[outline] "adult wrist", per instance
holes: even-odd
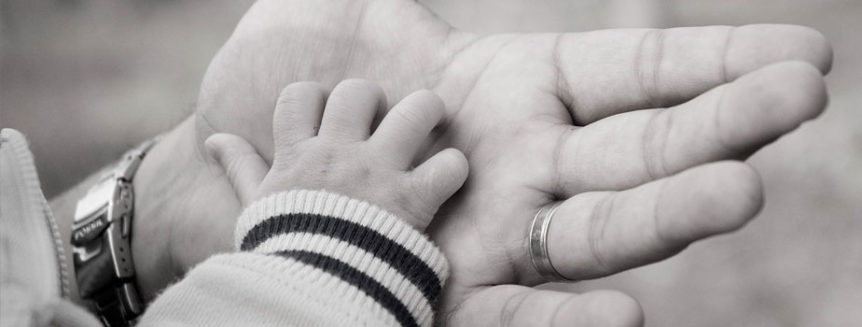
[[[146,301],[152,300],[156,294],[182,275],[193,266],[214,254],[231,250],[233,232],[241,207],[228,181],[218,169],[210,167],[197,142],[195,119],[193,115],[165,135],[159,143],[152,148],[142,163],[134,180],[135,194],[135,219],[132,226],[132,250],[137,272],[137,279],[142,298]]]
[[[142,298],[147,302],[153,298],[157,292],[166,286],[182,272],[175,263],[171,249],[171,228],[173,219],[183,211],[180,200],[187,189],[185,180],[196,173],[195,166],[193,132],[188,126],[191,119],[187,119],[173,130],[167,133],[149,152],[143,159],[133,180],[135,198],[134,203],[134,219],[132,223],[131,246],[136,272],[136,279]]]

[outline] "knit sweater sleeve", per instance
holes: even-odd
[[[185,278],[169,288],[151,304],[141,321],[141,325],[163,325],[184,326],[191,325],[224,326],[248,325],[329,326],[357,325],[364,326],[432,326],[437,301],[448,273],[447,263],[441,252],[421,233],[391,214],[369,203],[324,191],[295,190],[272,195],[249,206],[240,216],[235,233],[236,252],[211,257],[190,271]]]

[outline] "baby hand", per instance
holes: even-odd
[[[385,116],[375,130],[372,125],[378,115],[386,110],[386,101],[382,90],[373,83],[360,80],[346,80],[337,85],[328,96],[324,88],[317,83],[303,82],[289,85],[281,92],[274,111],[273,124],[274,153],[271,168],[246,139],[230,134],[214,134],[206,140],[207,149],[225,171],[244,207],[273,193],[297,189],[324,190],[372,203],[392,213],[420,231],[425,229],[440,206],[460,188],[467,178],[468,166],[465,156],[456,149],[445,149],[412,169],[412,164],[431,131],[444,117],[444,105],[436,95],[429,91],[418,91],[404,98]]]

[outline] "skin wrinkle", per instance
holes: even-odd
[[[650,107],[659,107],[657,91],[659,74],[663,53],[664,31],[660,29],[651,29],[644,33],[638,48],[637,53],[634,57],[633,68],[639,91],[646,100]],[[649,46],[650,51],[646,51]]]
[[[526,301],[527,303],[527,299],[540,293],[538,293],[527,290],[523,290],[516,295],[509,298],[506,303],[503,307],[505,311],[509,313],[505,315],[501,315],[501,326],[511,327],[517,313],[521,311],[521,308]],[[507,310],[512,300],[517,297],[519,299],[515,305],[511,310]],[[508,319],[505,318],[508,317]]]
[[[468,91],[463,98],[463,100],[454,107],[455,111],[447,113],[442,121],[435,129],[439,134],[444,135],[448,134],[447,132],[451,127],[451,122],[456,121],[463,111],[463,105],[472,98],[473,93],[484,74],[492,64],[493,60],[488,60],[474,78],[469,85]],[[456,61],[458,56],[464,53],[466,49],[483,39],[484,38],[477,38],[466,43],[467,44],[452,56],[446,67],[447,71],[452,63]],[[472,142],[470,142],[458,148],[468,159],[472,151]],[[501,49],[505,48],[515,40],[514,36],[510,38],[501,44],[493,53],[499,53]],[[441,148],[438,144],[443,144],[444,141],[448,142],[449,138],[443,139],[439,137],[432,148]],[[444,71],[434,89],[441,83],[446,72]]]
[[[456,315],[461,309],[463,305],[463,301],[453,306],[451,310],[446,311],[441,307],[433,320],[435,326],[447,326],[452,325],[453,319]],[[442,297],[441,300],[442,303]]]
[[[241,171],[241,167],[245,166],[246,163],[255,161],[259,156],[257,153],[248,153],[246,152],[234,157],[235,159],[230,161],[230,162],[226,168],[226,171],[231,172],[228,180],[237,180],[237,174]]]
[[[714,137],[717,143],[725,153],[734,153],[733,148],[724,138],[722,131],[722,126],[720,116],[721,110],[722,109],[726,100],[727,89],[732,85],[727,85],[718,89],[719,95],[719,99],[715,103],[712,116],[714,132]]]
[[[445,55],[442,56],[442,62],[447,64],[452,62],[453,57],[459,54],[468,46],[473,42],[465,42],[465,44],[458,48],[453,51],[450,46],[452,35],[456,30],[452,25],[445,24],[447,29],[444,37],[443,38],[443,49],[447,50]],[[440,80],[439,78],[437,82],[433,87],[439,86]],[[441,68],[439,70],[445,69],[446,65],[441,65]]]
[[[601,273],[612,272],[613,270],[607,263],[601,253],[599,244],[604,237],[608,220],[610,220],[614,209],[617,196],[616,194],[611,194],[599,201],[597,205],[593,207],[592,213],[589,219],[589,223],[588,227],[589,231],[587,237],[591,255],[596,262]]]
[[[560,135],[553,150],[552,158],[553,174],[551,177],[552,181],[551,191],[554,199],[565,199],[565,191],[564,183],[561,177],[562,175],[562,169],[561,165],[562,159],[562,153],[566,142],[572,139],[576,127],[572,126],[565,126],[565,130]]]
[[[464,32],[459,31],[450,25],[446,24],[447,28],[446,34],[443,39],[443,48],[446,52],[441,59],[444,64],[440,66],[437,70],[440,73],[436,76],[442,76],[450,64],[467,49],[476,43],[477,38],[472,35],[460,45],[453,48],[452,43],[454,43],[452,40],[453,35],[456,32],[463,34]],[[443,79],[442,78],[438,78],[436,83],[433,85],[432,89],[439,87]]]
[[[564,307],[571,302],[573,302],[578,299],[577,295],[571,294],[568,299],[564,300],[565,301],[558,302],[557,306],[554,311],[550,317],[550,325],[553,326],[555,325],[554,322],[557,321],[557,318]]]
[[[526,298],[525,294],[528,291],[522,291],[517,294],[510,297],[504,304],[501,308],[506,314],[500,315],[500,326],[511,326],[512,321],[514,320],[514,316],[516,313],[517,308],[521,306],[523,302]],[[517,304],[514,304],[514,310],[512,310],[512,302],[517,299]]]
[[[463,103],[466,103],[469,99],[476,87],[482,80],[486,71],[490,68],[499,57],[500,56],[494,55],[492,59],[487,61],[483,68],[479,72],[473,82],[469,88],[470,90],[464,98],[464,100],[459,107],[459,111],[456,115],[461,112],[463,107]],[[498,47],[494,53],[497,54],[504,51],[508,47],[518,39],[515,37],[510,37]]]
[[[659,112],[652,116],[649,121],[648,121],[641,137],[641,160],[643,165],[650,180],[655,180],[661,177],[657,172],[657,166],[663,166],[663,164],[656,165],[655,160],[654,151],[649,151],[654,148],[655,140],[657,137],[657,124],[656,122],[665,112]]]
[[[659,159],[661,170],[663,177],[670,176],[672,171],[668,169],[667,152],[667,145],[674,123],[674,115],[673,115],[666,111],[662,111],[660,115],[665,115],[665,134],[661,144],[659,155]]]
[[[661,232],[660,224],[659,220],[661,199],[662,199],[666,189],[670,183],[669,181],[662,181],[659,189],[654,203],[652,212],[653,228],[653,232],[657,240],[663,247],[667,248],[669,244],[673,244],[666,235]]]
[[[720,67],[721,81],[726,84],[729,80],[729,75],[727,69],[727,59],[729,51],[730,46],[734,36],[737,29],[736,27],[729,27],[725,34],[727,34],[725,42],[724,42],[722,59],[721,62]]]
[[[452,320],[468,301],[478,294],[483,292],[500,286],[500,285],[483,284],[473,288],[466,291],[467,296],[464,296],[462,300],[452,306],[452,309],[444,313],[445,319],[444,317],[446,323],[441,322],[440,325],[448,325]],[[453,285],[452,277],[454,274],[450,271],[450,279],[447,283],[447,285]],[[434,219],[435,221],[438,219]],[[443,314],[442,312],[439,314]],[[502,316],[501,319],[502,322]]]
[[[493,65],[494,61],[501,57],[495,55],[493,59],[488,61],[478,75],[463,102],[466,103],[469,99],[475,89],[477,84],[481,82],[482,78],[489,67]],[[495,53],[499,53],[517,40],[517,37],[510,37],[498,47]],[[515,280],[521,280],[522,277],[516,265],[512,264],[507,266]],[[472,152],[473,142],[472,142],[458,148],[469,159]],[[514,263],[519,262],[509,251],[502,251],[507,262]],[[462,105],[453,115],[457,115],[464,111],[459,109],[463,107]],[[493,241],[489,242],[482,242],[482,244],[496,244],[499,242]],[[484,238],[483,234],[479,233],[477,237]],[[470,180],[469,176],[466,182],[465,180],[465,187]],[[485,252],[494,252],[492,248],[491,250],[485,250]],[[478,220],[474,220],[474,224],[479,222]]]
[[[464,54],[466,50],[484,38],[476,38],[465,43],[462,47],[455,51],[446,58],[445,57],[446,63],[441,70],[440,77],[431,89],[436,91],[442,83],[447,72],[451,67],[453,62],[456,62],[460,56]],[[451,116],[455,117],[462,111],[463,103],[467,101],[475,88],[478,81],[487,69],[490,64],[490,60],[488,60],[476,76],[469,84],[468,93],[464,96],[462,101],[454,106],[455,112],[449,113],[448,111],[446,116]],[[441,133],[445,132],[448,128],[448,125],[445,126],[441,125]],[[449,34],[454,29],[450,26]],[[496,50],[498,51],[502,46]],[[447,42],[449,37],[447,36]]]
[[[525,258],[529,258],[529,233],[533,216],[524,221],[524,227],[520,229],[523,236],[511,243],[519,245],[505,247],[508,251],[504,251],[507,261],[513,264],[511,270],[515,280],[522,281],[526,280],[524,276],[529,276],[537,273],[534,266],[530,263],[530,259],[525,260],[529,263],[524,264]],[[549,190],[538,187],[528,187],[543,194],[544,201],[535,204],[536,210],[541,206],[549,204],[554,201],[566,198],[558,195],[553,189]],[[553,161],[555,168],[561,160],[558,155],[559,151],[555,150]],[[521,131],[527,128],[522,127],[517,130]],[[566,126],[571,130],[575,126]],[[515,265],[518,261],[522,264]],[[557,142],[557,148],[561,142]],[[525,269],[522,267],[526,266],[530,267]]]
[[[660,87],[660,81],[663,63],[664,63],[664,49],[666,45],[665,38],[666,34],[664,29],[658,29],[657,35],[656,46],[657,47],[656,52],[655,66],[653,72],[653,83],[654,93],[650,103],[657,107],[666,105],[664,102],[659,103],[657,91]]]
[[[201,162],[210,163],[209,156],[204,154],[204,150],[199,145],[204,143],[205,139],[200,141],[199,136],[201,133],[198,132],[200,128],[205,128],[208,133],[207,135],[211,135],[217,133],[214,126],[205,113],[201,110],[195,110],[194,113],[195,118],[194,123],[195,127],[194,128],[196,142],[194,148],[195,157],[201,159]],[[203,123],[204,126],[199,126],[198,121]]]
[[[341,74],[337,76],[347,76],[347,72],[349,71],[349,65],[357,44],[357,34],[364,21],[366,14],[367,9],[369,2],[368,0],[363,0],[361,6],[358,17],[350,38],[350,43],[347,50],[344,63]]]
[[[585,123],[577,118],[576,113],[575,99],[570,93],[572,89],[568,80],[568,76],[562,70],[560,54],[560,44],[565,34],[558,34],[555,38],[552,50],[552,64],[555,69],[556,86],[556,90],[555,94],[564,106],[569,114],[570,121],[569,123],[583,126]]]
[[[420,221],[414,217],[434,217],[437,207],[432,204],[438,202],[434,200],[428,200],[430,197],[428,189],[438,190],[442,188],[441,186],[430,187],[432,184],[424,180],[419,180],[414,176],[407,177],[406,187],[401,187],[412,190],[408,193],[414,195],[409,199],[413,199],[411,208],[419,208],[419,214],[413,213],[413,221]],[[431,218],[427,221],[421,221],[420,225],[426,227],[431,223]],[[404,194],[400,194],[399,197],[405,196]],[[400,176],[403,181],[404,175]]]
[[[291,142],[282,141],[281,144],[292,149],[298,143],[309,138],[317,136],[322,118],[324,110],[320,109],[321,110],[315,110],[317,114],[315,120],[317,123],[313,126],[311,135],[304,135],[301,137],[296,137],[296,135],[290,135],[297,138]],[[280,108],[282,110],[286,110],[287,106],[291,104],[299,106],[304,105],[301,101],[294,97],[285,95],[288,90],[287,86],[281,91],[282,93],[277,100],[276,110]],[[318,104],[325,105],[328,95],[328,91],[318,84],[309,84],[318,90],[314,91],[320,91],[318,94]],[[275,146],[273,149],[273,161],[277,161],[275,158]],[[293,120],[297,117],[289,117]],[[289,160],[284,160],[285,162],[289,162]]]

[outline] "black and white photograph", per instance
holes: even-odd
[[[0,327],[261,326],[500,327],[862,327],[862,1],[856,0],[43,0],[0,0]]]

